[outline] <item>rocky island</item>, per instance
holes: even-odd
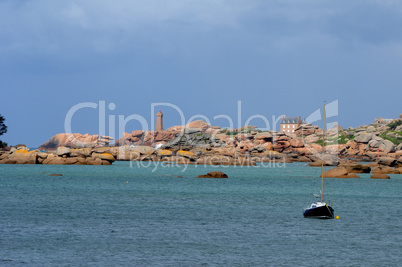
[[[223,129],[217,126],[212,126],[202,120],[192,122],[186,125],[174,126],[164,130],[160,126],[158,131],[146,131],[136,130],[125,134],[112,145],[112,138],[107,136],[74,134],[61,133],[56,135],[40,146],[38,150],[30,151],[22,145],[0,152],[0,163],[7,164],[41,164],[110,165],[116,160],[145,161],[157,161],[174,162],[178,164],[238,165],[245,166],[254,166],[259,162],[279,162],[283,163],[306,162],[311,166],[321,166],[322,137],[325,133],[326,137],[324,165],[329,166],[338,166],[337,172],[333,171],[330,176],[337,177],[357,177],[351,173],[371,172],[375,174],[402,174],[402,113],[400,118],[386,121],[376,120],[373,124],[352,128],[344,129],[337,124],[324,133],[321,128],[309,124],[303,123],[292,132],[260,131],[254,126],[244,126],[238,129]],[[368,165],[356,164],[360,161],[373,162]]]

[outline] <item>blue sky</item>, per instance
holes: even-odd
[[[237,121],[237,102],[242,101],[242,124],[250,116],[260,114],[270,119],[274,116],[307,116],[322,105],[323,101],[339,100],[339,125],[346,127],[372,123],[375,117],[396,118],[401,113],[402,85],[402,2],[389,0],[339,1],[282,0],[240,1],[233,0],[187,1],[152,0],[142,1],[123,0],[109,1],[4,1],[0,2],[0,114],[4,115],[10,131],[0,138],[11,144],[23,143],[35,148],[57,133],[64,132],[64,119],[71,107],[82,102],[98,103],[102,100],[116,105],[115,111],[107,110],[107,116],[138,114],[150,122],[151,103],[168,102],[180,107],[187,119],[196,114],[204,114],[215,125],[226,127],[224,120],[212,120],[215,115],[225,114]],[[73,132],[96,134],[98,130],[98,117],[96,109],[82,109],[73,116]],[[163,107],[165,128],[181,123],[177,111]],[[141,127],[134,120],[127,125],[127,132]],[[262,121],[254,120],[253,124],[261,127]]]

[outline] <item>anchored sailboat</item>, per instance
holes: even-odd
[[[314,202],[312,203],[310,207],[305,209],[304,212],[304,217],[312,218],[327,219],[333,219],[334,217],[334,212],[333,208],[329,206],[325,201],[324,203],[324,174],[323,176],[324,169],[324,165],[325,143],[325,136],[326,132],[325,127],[325,117],[326,115],[325,106],[324,104],[323,125],[323,143],[322,156],[321,177],[321,186],[320,195],[318,196],[314,194],[312,194],[316,197],[320,198],[320,201]]]

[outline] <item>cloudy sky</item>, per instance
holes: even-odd
[[[283,114],[290,116],[306,116],[322,106],[323,101],[339,100],[339,124],[344,127],[355,126],[372,123],[375,117],[396,118],[402,111],[402,1],[394,0],[331,1],[321,0],[252,0],[248,1],[226,0],[173,1],[169,0],[61,1],[36,1],[0,0],[0,114],[4,115],[10,131],[0,138],[11,144],[24,143],[31,147],[37,147],[54,135],[65,131],[65,118],[71,108],[81,103],[105,101],[106,107],[114,103],[114,110],[106,109],[106,118],[115,117],[115,132],[118,132],[118,115],[126,117],[136,114],[151,123],[151,104],[161,102],[174,104],[182,110],[186,120],[197,114],[207,116],[213,125],[226,126],[226,120],[213,118],[224,113],[238,122],[238,101],[241,101],[242,124],[252,115],[264,115],[270,120]],[[72,132],[96,134],[99,128],[98,109],[87,108],[76,111],[72,120]],[[162,107],[166,127],[180,124],[180,117],[177,111],[168,107]],[[137,121],[126,124],[127,132],[141,127]],[[256,119],[250,123],[262,127],[262,120]],[[112,119],[106,125],[114,124]]]

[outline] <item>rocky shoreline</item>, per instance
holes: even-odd
[[[13,147],[10,151],[0,152],[0,164],[38,164],[61,165],[111,165],[117,159],[111,154],[107,148],[99,148],[93,149],[87,148],[77,149],[73,149],[66,147],[58,147],[56,151],[52,152],[43,152],[36,150],[31,151],[24,146]]]
[[[222,129],[216,126],[212,126],[201,120],[193,122],[185,126],[175,126],[163,131],[134,131],[130,133],[124,133],[122,138],[116,141],[115,146],[110,146],[112,137],[84,134],[58,134],[42,145],[39,150],[29,151],[25,146],[19,146],[0,152],[0,163],[7,164],[57,164],[80,165],[110,165],[117,160],[144,161],[162,161],[180,164],[225,165],[255,166],[258,162],[271,163],[279,163],[306,162],[311,166],[321,166],[322,136],[326,135],[324,166],[337,166],[335,177],[356,177],[353,173],[366,172],[376,174],[402,174],[402,114],[401,118],[385,123],[374,124],[346,129],[336,125],[324,133],[322,129],[310,124],[303,124],[292,133],[272,131],[259,131],[253,126],[245,126],[239,129]],[[356,163],[360,161],[373,162],[365,166]]]

